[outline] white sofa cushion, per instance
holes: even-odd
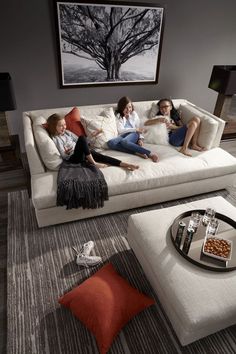
[[[235,158],[230,154],[220,148],[216,148],[203,152],[191,151],[193,157],[188,157],[178,152],[178,149],[171,146],[145,144],[146,147],[153,152],[157,153],[160,159],[158,163],[154,163],[149,159],[142,159],[137,156],[116,151],[107,150],[106,154],[127,162],[138,164],[141,168],[127,175],[126,171],[116,167],[108,167],[102,171],[107,182],[110,196],[113,195],[130,193],[145,190],[172,185],[176,185],[187,182],[211,178],[236,172]]]
[[[146,126],[145,128],[146,130],[144,134],[144,143],[154,144],[163,145],[169,145],[168,131],[166,125],[163,123],[158,123],[160,124],[155,124],[150,126]]]
[[[231,173],[236,173],[236,169],[235,158],[221,148],[216,148],[203,152],[192,151],[193,157],[191,158],[180,153],[173,146],[153,145],[144,145],[152,151],[157,153],[160,159],[159,163],[154,163],[149,159],[142,159],[137,156],[123,153],[118,151],[106,150],[105,154],[130,163],[138,164],[141,167],[133,172],[128,172],[121,168],[113,166],[108,167],[102,170],[108,186],[109,197],[114,196],[148,190],[152,190],[156,188],[176,185],[177,189],[179,184],[196,181],[196,188],[199,180],[203,180],[224,175],[226,176]],[[35,187],[34,194],[34,204],[38,209],[42,209],[55,206],[56,204],[56,179],[57,173],[52,172],[39,175],[37,183],[34,183]],[[42,177],[44,188],[41,188],[42,184]],[[35,176],[34,181],[36,182],[37,177]]]
[[[182,116],[183,121],[186,123],[191,119],[194,117],[198,117],[201,119],[200,134],[199,132],[198,142],[199,144],[207,149],[211,149],[214,139],[215,136],[217,132],[218,126],[217,122],[212,118],[208,116],[208,117],[199,110],[196,108],[188,104],[183,105],[182,103],[179,108],[179,110]]]
[[[85,116],[81,117],[81,122],[85,130],[87,136],[92,147],[97,148],[107,149],[108,148],[106,143],[111,139],[117,136],[118,134],[116,123],[116,120],[113,108],[110,107],[103,110],[101,114],[95,117]],[[95,138],[92,134],[97,130],[102,130]]]
[[[33,123],[33,129],[36,142],[39,153],[43,162],[48,169],[53,170],[58,170],[61,163],[62,163],[62,159],[60,154],[55,144],[51,138],[50,137],[47,131],[42,125],[42,124],[46,123],[46,119],[44,117],[40,116],[36,118],[35,119]]]

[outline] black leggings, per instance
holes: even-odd
[[[115,158],[109,156],[103,155],[99,153],[94,150],[90,150],[87,141],[86,137],[82,136],[81,135],[78,139],[73,153],[68,160],[69,162],[74,163],[81,163],[86,161],[86,157],[90,154],[92,155],[93,159],[97,162],[98,162],[115,166],[120,166],[121,161]]]

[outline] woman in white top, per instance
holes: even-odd
[[[158,156],[154,153],[147,149],[143,147],[142,135],[141,135],[144,130],[143,128],[139,128],[140,121],[138,115],[135,111],[131,100],[127,96],[123,96],[119,101],[117,107],[116,115],[117,119],[117,127],[119,136],[108,141],[107,144],[110,149],[115,150],[121,151],[126,153],[135,154],[141,157],[146,159],[151,158],[153,162],[158,162]]]

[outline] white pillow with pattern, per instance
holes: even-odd
[[[102,112],[99,116],[92,118],[81,117],[81,122],[84,128],[89,141],[92,148],[108,149],[107,142],[111,139],[118,136],[117,126],[116,123],[116,119],[113,108],[109,107]]]

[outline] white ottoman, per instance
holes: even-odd
[[[178,253],[171,241],[170,236],[170,227],[173,221],[179,214],[191,209],[203,209],[209,206],[214,207],[216,211],[226,215],[233,219],[236,219],[236,208],[221,197],[215,197],[186,204],[183,204],[169,208],[146,212],[130,216],[128,226],[128,241],[158,297],[182,345],[186,345],[199,339],[236,323],[236,271],[224,272],[216,272],[204,269],[192,264]],[[236,242],[233,246],[236,247]]]

